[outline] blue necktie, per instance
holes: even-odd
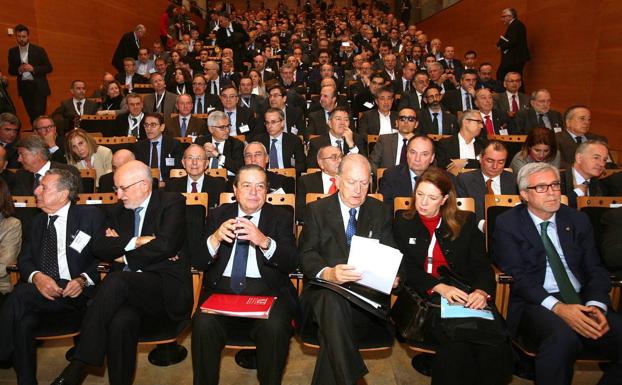
[[[270,148],[269,159],[269,168],[279,168],[278,157],[276,146],[277,139],[271,139],[272,141]]]
[[[143,207],[137,207],[134,211],[134,237],[139,237],[140,235],[140,224],[141,220],[140,213],[143,209]],[[131,271],[131,270],[128,265],[124,265],[123,271]]]
[[[217,156],[215,157],[213,157],[211,163],[210,168],[215,169],[219,168],[219,157]],[[217,151],[220,151],[219,146],[220,143],[216,142],[214,143]]]
[[[182,117],[181,134],[182,137],[185,137],[186,135],[187,128],[186,119],[188,118]]]
[[[347,246],[350,247],[352,237],[355,235],[356,231],[356,209],[354,208],[350,208],[349,212],[350,216],[346,230],[346,238]]]
[[[249,241],[237,239],[237,245],[235,249],[234,257],[232,266],[230,286],[233,292],[237,294],[241,293],[245,289],[246,283],[246,269],[248,257],[249,245]],[[244,218],[251,220],[253,216],[245,216]]]

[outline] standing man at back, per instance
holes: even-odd
[[[519,73],[523,79],[523,68],[526,62],[530,60],[530,55],[527,43],[527,34],[525,25],[521,21],[517,19],[517,14],[515,9],[511,8],[505,8],[500,15],[503,22],[507,27],[506,32],[498,38],[497,47],[501,54],[501,62],[497,71],[497,80],[504,79],[506,74],[511,71]],[[521,85],[520,91],[524,93],[524,86]]]
[[[133,31],[125,33],[121,38],[113,55],[112,64],[119,72],[123,72],[123,60],[129,57],[137,60],[140,46],[140,40],[146,32],[145,25],[140,24],[135,27]]]

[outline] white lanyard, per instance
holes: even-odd
[[[156,98],[156,110],[159,110],[165,95],[165,93],[164,92],[158,101],[158,97],[157,92],[155,96]]]
[[[432,274],[433,266],[433,251],[437,241],[435,232],[439,228],[442,221],[442,217],[441,217],[438,224],[435,229],[436,230],[432,232],[432,236],[428,249],[427,256],[427,260],[426,271],[428,274]]]
[[[185,83],[184,86],[183,84],[181,89],[180,91],[179,85],[176,86],[178,95],[186,94],[185,93]]]

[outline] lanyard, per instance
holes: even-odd
[[[435,231],[432,232],[432,237],[428,248],[427,257],[426,271],[428,274],[432,274],[433,264],[433,251],[435,246],[437,242]],[[441,217],[438,224],[436,228],[437,229],[439,228],[442,221],[442,217]]]
[[[165,94],[164,92],[161,97],[160,97],[158,101],[158,97],[157,92],[155,96],[156,98],[156,105],[155,110],[159,110],[164,98]]]

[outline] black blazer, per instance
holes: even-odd
[[[305,210],[306,202],[306,193],[324,193],[324,190],[322,178],[322,172],[314,172],[314,173],[303,175],[299,177],[297,181],[296,206],[296,220],[302,223]]]
[[[237,106],[236,111],[236,131],[238,135],[244,135],[250,139],[257,135],[256,128],[256,120],[253,112],[249,108],[242,106]],[[243,132],[240,131],[240,126],[248,125],[249,131]]]
[[[296,306],[297,300],[296,292],[288,276],[298,267],[298,256],[293,229],[293,215],[284,208],[265,203],[262,208],[258,226],[259,230],[274,241],[277,247],[274,253],[270,259],[265,258],[259,247],[255,246],[258,267],[263,281],[280,297],[287,299],[292,308]],[[196,268],[205,270],[207,275],[206,282],[206,287],[214,291],[229,261],[234,244],[225,242],[221,243],[216,255],[210,255],[207,249],[206,242],[202,242],[206,249],[200,258],[196,257],[192,264]],[[207,232],[208,236],[214,233],[222,223],[229,219],[236,218],[238,214],[238,203],[230,203],[221,206],[211,211],[208,216]]]
[[[122,36],[113,55],[112,61],[112,65],[120,71],[124,70],[123,69],[123,58],[130,57],[137,60],[139,48],[136,42],[134,32],[130,31],[122,35]]]
[[[229,137],[224,143],[224,148],[220,150],[221,154],[225,155],[225,161],[224,168],[233,173],[237,173],[238,169],[244,165],[243,153],[244,151],[244,143],[234,137]],[[196,137],[195,143],[202,146],[206,143],[212,141],[212,136],[210,134],[203,136]]]
[[[202,109],[198,109],[198,107],[196,104],[196,100],[197,96],[193,94],[193,108],[192,112],[196,114],[206,114],[214,109],[223,111],[223,107],[220,98],[217,96],[209,93],[205,93],[202,104]]]
[[[184,244],[186,227],[185,222],[185,200],[181,194],[165,192],[161,190],[153,191],[145,213],[141,235],[152,235],[156,238],[144,245],[130,251],[125,251],[125,247],[134,235],[134,210],[126,209],[121,201],[108,209],[105,224],[99,233],[95,235],[92,246],[94,254],[103,261],[112,262],[117,257],[123,254],[131,271],[140,271],[158,274],[162,280],[163,289],[153,295],[162,295],[167,314],[174,321],[181,320],[189,318],[193,303],[192,281],[189,261],[179,252]],[[107,228],[115,229],[120,237],[106,237],[105,232]],[[120,270],[123,266],[117,263],[113,263],[113,270]],[[170,259],[177,255],[177,260]]]
[[[555,134],[557,141],[558,149],[560,153],[561,159],[561,168],[570,168],[575,160],[575,153],[578,146],[576,141],[566,129],[562,130],[562,131]],[[589,140],[599,140],[607,142],[607,138],[589,132],[584,135]]]
[[[187,120],[186,125],[186,136],[198,136],[207,134],[208,130],[206,120],[197,118],[190,115],[190,119]],[[179,115],[174,117],[169,117],[165,122],[165,134],[174,137],[181,137],[181,126],[179,120]]]
[[[459,197],[474,197],[476,213],[476,218],[478,222],[485,218],[485,209],[484,205],[485,201],[485,196],[487,192],[486,186],[482,172],[478,170],[459,174],[457,178],[456,189]],[[500,176],[500,180],[501,194],[506,195],[513,195],[517,194],[516,177],[513,173],[504,170]]]
[[[307,157],[307,167],[318,168],[317,158],[317,154],[319,150],[323,147],[331,144],[330,138],[328,132],[318,137],[313,138],[310,142],[310,145]],[[366,139],[361,136],[357,134],[353,134],[353,139],[355,144],[358,149],[360,154],[367,157],[367,146]],[[350,152],[350,148],[343,138],[343,152],[346,156]]]
[[[529,109],[520,110],[515,116],[512,122],[513,126],[511,130],[517,134],[524,134],[528,135],[532,129],[539,126],[537,114],[533,108],[527,108]],[[547,114],[551,124],[552,128],[556,127],[564,128],[564,121],[561,114],[557,111],[553,110],[549,110]]]
[[[436,159],[438,167],[445,168],[448,166],[452,159],[460,159],[460,152],[458,136],[459,134],[438,141],[437,144]],[[474,150],[476,156],[480,154],[485,145],[485,141],[480,137],[475,137]],[[470,159],[465,168],[480,168],[479,162],[475,159]]]
[[[263,121],[263,114],[269,107],[266,99],[265,98],[255,94],[251,94],[250,96],[245,96],[239,95],[239,101],[238,105],[240,106],[247,107],[245,102],[244,98],[248,98],[249,107],[258,118],[259,121],[258,124]],[[222,105],[220,107],[215,109],[223,110]]]
[[[377,109],[372,109],[374,110],[367,111],[363,113],[359,121],[358,128],[358,132],[363,138],[367,138],[367,135],[378,135],[380,131],[380,118],[379,113]],[[394,111],[390,111],[390,124],[392,129],[396,129],[396,121],[398,116],[398,112]]]
[[[129,130],[129,122],[128,118],[129,116],[129,112],[121,114],[119,116],[118,114],[115,120],[115,130],[109,133],[103,132],[104,136],[128,136]],[[142,139],[146,138],[146,135],[143,123],[143,118],[138,122],[139,132],[139,137],[136,139]]]
[[[181,161],[183,154],[183,149],[180,143],[171,137],[162,134],[160,141],[162,141],[159,156],[159,167],[161,174],[161,180],[168,180],[170,177],[170,169],[182,168]],[[150,155],[151,147],[152,145],[150,139],[144,139],[137,142],[135,148],[134,152],[137,160],[149,165],[151,160]],[[170,158],[174,159],[174,164],[170,166],[166,164],[166,158]]]
[[[502,111],[493,108],[493,110],[491,111],[493,127],[495,135],[500,135],[500,129],[507,129],[509,135],[519,134],[514,127],[510,125],[510,120],[506,113]],[[483,119],[484,124],[481,130],[480,136],[487,137],[487,131],[485,125],[485,120]]]
[[[25,195],[30,196],[34,195],[34,174],[21,168],[16,171],[15,176],[15,186],[12,195]],[[67,170],[69,171],[80,179],[80,173],[76,167],[69,165],[52,161],[51,162],[51,168],[57,168]]]
[[[100,276],[97,270],[98,261],[95,257],[93,249],[93,237],[99,232],[104,220],[104,213],[99,209],[92,206],[80,206],[72,204],[69,209],[68,214],[66,232],[66,254],[70,275],[73,279],[85,272],[94,283],[99,283]],[[41,271],[43,238],[48,219],[48,215],[42,212],[35,216],[32,222],[29,242],[24,243],[18,259],[18,264],[21,280],[26,281],[34,271]],[[69,247],[73,241],[79,230],[92,237],[80,253]],[[93,288],[89,287],[86,289],[90,292]]]
[[[574,189],[574,179],[572,169],[572,167],[567,170],[560,172],[561,191],[562,195],[566,195],[568,198],[568,206],[573,208],[577,208],[577,195]],[[597,177],[593,177],[595,178],[590,178],[588,186],[589,196],[607,196],[608,194],[606,187]]]
[[[459,236],[453,241],[450,237],[446,223],[442,221],[439,227],[435,232],[437,241],[447,261],[449,269],[460,276],[475,289],[480,289],[491,295],[495,295],[495,283],[490,262],[485,255],[483,234],[477,229],[475,217],[473,213],[464,212],[466,219],[461,228]],[[393,229],[396,243],[403,254],[402,264],[400,270],[407,286],[414,288],[420,294],[426,296],[428,291],[442,281],[427,273],[424,269],[431,238],[429,232],[417,214],[411,219],[405,219],[402,213],[395,218]]]
[[[391,167],[386,169],[382,177],[379,181],[379,192],[383,195],[384,203],[393,208],[393,202],[395,197],[412,197],[413,193],[412,183],[409,169],[407,164],[404,164]]]
[[[304,151],[304,147],[298,136],[287,132],[283,132],[282,143],[282,157],[284,164],[284,168],[295,167],[297,175],[300,175],[301,173],[306,171],[306,161]],[[253,139],[260,142],[266,147],[268,153],[270,152],[271,140],[270,136],[266,133],[262,133]]]
[[[346,240],[345,230],[337,193],[323,199],[310,203],[305,210],[305,222],[299,243],[299,248],[301,264],[304,275],[308,278],[315,278],[323,268],[347,263],[349,252]],[[358,215],[356,235],[377,239],[383,244],[395,247],[391,227],[392,214],[382,202],[368,196],[360,207]]]
[[[34,79],[33,83],[35,84],[37,93],[41,94],[50,95],[51,93],[46,75],[51,72],[53,69],[46,52],[43,48],[30,43],[28,49],[28,64],[32,65],[34,69],[32,73]],[[19,47],[16,46],[9,49],[8,56],[9,70],[9,74],[17,77],[17,87],[19,95],[22,96],[23,94],[26,81],[22,80],[21,76],[18,72],[18,69],[21,64],[21,59],[19,51]]]
[[[418,129],[419,133],[427,135],[428,134],[439,134],[439,132],[434,129],[431,115],[427,108],[423,108],[418,114],[418,118],[419,124]],[[456,117],[448,111],[441,110],[442,116],[442,135],[455,135],[459,130],[459,125]]]
[[[61,126],[58,129],[60,135],[74,128],[74,120],[78,114],[75,109],[73,102],[73,99],[66,99],[61,101],[61,103],[57,111],[62,118]],[[98,111],[99,104],[87,99],[82,100],[83,106],[83,115],[94,115]]]
[[[503,36],[505,39],[500,38],[497,43],[497,47],[500,49],[502,57],[502,65],[507,66],[521,66],[530,59],[530,55],[527,42],[526,26],[519,19],[514,19],[507,27],[506,31]]]
[[[12,195],[13,194],[15,183],[15,174],[12,172],[5,169],[4,171],[0,172],[0,179],[2,179],[7,185],[7,186]]]
[[[455,115],[460,111],[464,111],[464,99],[462,95],[462,91],[461,87],[456,89],[453,89],[446,92],[445,93],[442,98],[442,103],[445,109]],[[474,97],[471,96],[471,105],[472,109],[476,108],[474,100]]]
[[[227,190],[227,184],[224,178],[220,177],[213,177],[206,174],[204,177],[202,185],[197,189],[199,192],[208,194],[208,207],[214,207],[218,206],[220,199],[220,194]],[[187,175],[186,177],[170,178],[167,182],[164,190],[170,192],[188,193],[187,187],[188,177]]]
[[[14,142],[7,144],[4,148],[6,152],[7,168],[14,168],[16,169],[21,167],[21,163],[17,161],[19,156],[17,149],[18,137]]]

